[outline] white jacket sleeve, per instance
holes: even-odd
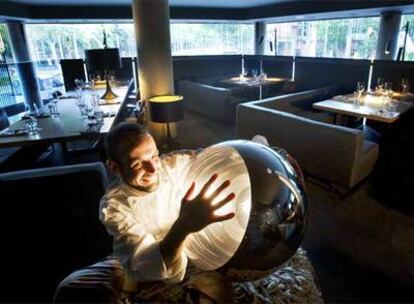
[[[100,218],[107,230],[114,238],[114,253],[120,260],[127,272],[129,276],[137,281],[148,281],[165,280],[168,282],[175,283],[181,281],[184,277],[187,264],[187,258],[183,251],[181,257],[176,263],[168,268],[164,262],[160,249],[160,243],[155,240],[154,236],[146,232],[136,221],[129,207],[122,201],[113,198],[107,199],[104,196],[101,201]]]

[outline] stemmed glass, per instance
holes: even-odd
[[[388,92],[392,91],[393,84],[391,83],[393,82],[386,82],[384,86],[384,91],[385,89],[386,93],[390,93]]]
[[[401,81],[402,91],[403,94],[407,94],[409,91],[409,79],[405,78],[404,77]]]
[[[83,80],[79,79],[75,79],[74,81],[76,89],[76,95],[78,99],[81,98],[82,94],[82,90],[84,85]]]
[[[31,135],[38,135],[38,122],[36,117],[39,115],[37,104],[33,103],[33,110],[31,110],[29,106],[26,103],[25,106],[26,113],[22,118],[25,123],[25,127],[28,134]]]
[[[377,82],[376,90],[377,94],[381,94],[384,87],[384,78],[382,77],[378,77]]]
[[[365,89],[365,85],[364,82],[358,82],[357,84],[358,100],[361,101],[362,99],[362,93],[363,93]]]
[[[84,116],[84,112],[85,104],[84,98],[81,93],[80,95],[77,96],[76,105],[79,107],[81,115]]]
[[[50,100],[48,106],[50,114],[54,117],[58,116],[59,114],[57,108],[57,104],[59,99],[58,94],[57,92],[51,92],[49,95]]]
[[[392,101],[393,92],[392,89],[392,84],[391,82],[387,82],[384,84],[383,95],[382,93],[383,99],[383,109],[385,113],[391,112],[389,111],[394,108],[394,105]]]

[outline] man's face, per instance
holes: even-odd
[[[131,186],[142,191],[151,192],[157,189],[159,184],[159,174],[158,174],[160,162],[159,157],[159,153],[154,140],[151,135],[144,135],[138,139],[135,146],[123,160],[119,167],[122,178]]]

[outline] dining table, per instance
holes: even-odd
[[[404,94],[396,92],[392,96],[392,98],[388,99],[381,95],[373,93],[365,93],[357,102],[355,99],[353,94],[339,95],[327,100],[320,101],[313,104],[313,108],[334,113],[337,115],[348,115],[374,121],[391,124],[399,119],[402,114],[414,106],[414,94]]]
[[[36,116],[37,124],[37,132],[33,133],[27,133],[26,120],[30,118],[29,114],[21,115],[21,119],[13,123],[7,128],[0,132],[0,148],[6,147],[32,145],[39,143],[54,143],[56,142],[64,144],[69,141],[73,141],[81,139],[99,139],[104,137],[114,125],[120,115],[121,109],[126,99],[127,87],[120,87],[113,89],[118,96],[117,98],[108,100],[98,99],[98,103],[96,106],[102,114],[103,120],[99,122],[91,120],[88,116],[82,115],[78,103],[79,98],[75,92],[69,92],[59,98],[56,104],[58,115],[51,115],[48,106],[41,107],[39,112]],[[104,89],[93,90],[84,90],[82,96],[87,103],[94,93],[99,96],[103,93]]]
[[[288,80],[284,78],[274,77],[262,77],[258,76],[254,77],[250,76],[244,76],[242,75],[240,76],[228,78],[221,80],[221,82],[227,85],[233,85],[245,87],[258,87],[259,89],[259,99],[262,99],[263,91],[263,87],[274,85],[285,82]]]

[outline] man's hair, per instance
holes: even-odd
[[[125,156],[134,148],[141,137],[150,134],[147,129],[143,126],[139,124],[135,123],[128,123],[124,122],[117,125],[106,135],[105,140],[105,148],[108,159],[110,159],[118,163],[120,163]]]

